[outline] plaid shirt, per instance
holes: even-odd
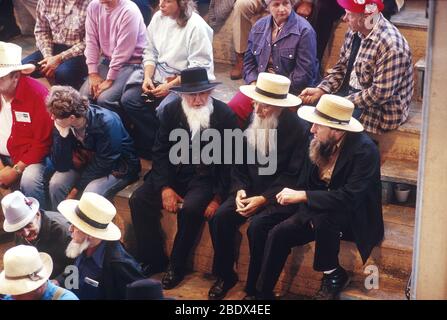
[[[366,131],[373,133],[382,133],[396,128],[407,120],[414,86],[412,56],[408,43],[395,26],[381,16],[377,26],[368,37],[361,35],[362,42],[354,66],[357,77],[362,90],[346,97],[363,111],[360,120],[363,124]],[[354,33],[350,29],[346,34],[338,62],[318,87],[329,93],[336,93],[341,85],[346,74]]]
[[[76,0],[72,3],[64,0],[39,0],[36,11],[36,24],[35,29],[36,45],[44,57],[53,56],[53,44],[61,44],[69,46],[69,49],[61,53],[62,59],[64,61],[73,57],[83,55],[85,47],[85,31],[86,9],[91,0]]]

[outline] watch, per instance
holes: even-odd
[[[20,175],[21,175],[23,171],[21,170],[17,164],[16,163],[13,167],[13,168],[19,176]]]

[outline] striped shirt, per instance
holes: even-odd
[[[412,55],[408,44],[406,40],[394,25],[381,16],[375,30],[367,37],[360,35],[362,42],[354,66],[354,70],[362,90],[346,97],[353,102],[357,108],[362,109],[361,121],[366,131],[379,134],[396,128],[407,120],[414,85],[413,74]],[[338,62],[331,70],[326,78],[320,83],[318,87],[329,93],[336,93],[340,87],[346,74],[354,33],[350,29],[346,34]]]
[[[53,44],[61,44],[71,47],[60,54],[63,61],[84,54],[85,46],[85,24],[87,7],[91,0],[39,0],[36,10],[36,24],[35,29],[36,45],[44,57],[48,57],[53,55]]]

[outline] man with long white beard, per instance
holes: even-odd
[[[161,208],[177,214],[177,230],[168,268],[162,281],[164,289],[173,288],[181,282],[184,276],[187,258],[201,229],[204,220],[213,216],[219,205],[226,197],[230,174],[228,165],[212,163],[206,165],[199,153],[195,154],[194,145],[201,134],[210,129],[217,130],[220,137],[224,137],[224,129],[234,130],[237,126],[235,116],[225,103],[210,97],[212,90],[218,83],[210,83],[205,68],[190,68],[181,72],[181,86],[170,88],[182,97],[166,105],[160,119],[160,126],[153,149],[153,164],[151,172],[146,176],[144,184],[133,193],[129,201],[137,243],[138,258],[149,274],[164,271],[169,262],[165,253],[163,236],[160,223]],[[169,137],[174,130],[183,132],[187,138],[183,149],[189,150],[186,160],[182,155],[173,155],[170,151],[178,142]],[[224,145],[220,144],[222,160],[224,153]],[[200,141],[200,146],[205,143]]]
[[[260,73],[255,84],[240,87],[241,92],[254,100],[254,112],[252,116],[252,121],[246,133],[246,148],[256,151],[257,157],[269,154],[276,153],[276,171],[269,175],[263,175],[260,169],[265,166],[257,158],[254,164],[244,158],[244,163],[233,167],[232,176],[232,184],[229,197],[220,207],[210,222],[210,230],[215,251],[214,258],[214,273],[218,278],[208,293],[210,299],[222,299],[226,294],[237,282],[237,276],[233,269],[236,256],[234,252],[237,228],[253,215],[270,217],[273,221],[277,218],[271,215],[271,210],[264,210],[268,204],[276,205],[275,194],[285,187],[293,185],[292,177],[299,173],[308,141],[308,124],[288,109],[300,105],[301,99],[289,93],[290,80],[284,76],[266,73]],[[248,270],[257,270],[260,266],[260,261],[252,259]],[[253,294],[254,286],[249,276],[246,289],[248,295]],[[255,250],[261,244],[255,243],[251,249]],[[251,237],[252,223],[248,230],[248,236]]]
[[[298,110],[299,117],[313,124],[311,130],[313,137],[300,174],[294,188],[285,188],[276,195],[277,202],[285,208],[292,208],[294,213],[272,225],[267,219],[256,221],[258,227],[254,234],[256,239],[263,239],[263,246],[257,250],[261,253],[261,261],[257,276],[256,298],[269,299],[274,297],[273,290],[292,247],[315,241],[315,249],[313,269],[323,273],[321,286],[315,297],[319,300],[338,299],[340,293],[349,283],[349,276],[339,263],[340,239],[356,242],[362,261],[366,262],[372,250],[383,238],[384,230],[381,201],[380,160],[378,148],[364,131],[362,124],[352,117],[354,106],[348,99],[334,95],[323,95],[316,107],[304,106]],[[251,260],[258,253],[251,251]],[[273,211],[275,216],[282,211]]]
[[[121,233],[119,229],[112,221],[116,214],[116,210],[112,203],[98,193],[84,192],[80,200],[67,199],[59,204],[58,209],[66,219],[72,223],[70,230],[72,238],[66,250],[66,255],[75,260],[74,264],[77,268],[78,274],[78,279],[71,279],[72,275],[67,273],[67,281],[60,281],[64,286],[66,282],[77,280],[79,287],[72,290],[81,300],[126,299],[126,286],[131,283],[144,278],[141,268],[132,256],[127,253],[120,242]]]

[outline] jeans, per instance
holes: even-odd
[[[36,22],[36,9],[38,0],[13,0],[15,15],[17,23],[21,31],[22,35],[34,35],[34,30]]]
[[[54,172],[49,182],[49,191],[51,203],[51,210],[56,211],[59,203],[64,200],[75,185],[80,175],[80,173],[74,170],[70,170],[66,172]],[[117,178],[110,174],[108,175],[94,180],[89,183],[84,190],[79,190],[78,197],[80,197],[83,192],[93,192],[103,196],[109,199],[113,198],[115,194],[132,182],[129,178]]]
[[[101,93],[99,97],[96,99],[96,103],[100,106],[106,108],[119,114],[124,123],[124,115],[120,105],[121,96],[123,95],[125,87],[129,77],[136,69],[141,68],[141,64],[128,64],[122,66],[119,72],[117,78],[113,82],[112,86],[108,89]],[[108,65],[109,61],[105,59],[99,64],[98,68],[98,72],[100,76],[105,80],[109,69]],[[88,78],[82,86],[80,90],[81,95],[91,98],[90,91],[90,86]]]
[[[28,165],[23,172],[20,181],[17,185],[13,186],[12,185],[12,189],[20,189],[24,195],[28,197],[32,197],[38,200],[41,207],[46,208],[46,185],[45,180],[47,165],[47,159],[46,159],[40,163],[32,164]],[[10,157],[1,155],[0,158],[5,165],[13,166],[13,164]]]
[[[74,57],[63,62],[58,66],[55,72],[55,84],[62,85],[67,85],[79,90],[84,80],[88,73],[87,66],[85,60],[85,55]],[[43,59],[43,56],[40,51],[36,51],[22,60],[22,64],[30,63],[35,64]],[[60,44],[54,44],[53,49],[53,54],[55,55],[60,53],[70,48],[68,46]],[[30,75],[35,78],[40,78],[45,76],[39,71],[37,70]]]

